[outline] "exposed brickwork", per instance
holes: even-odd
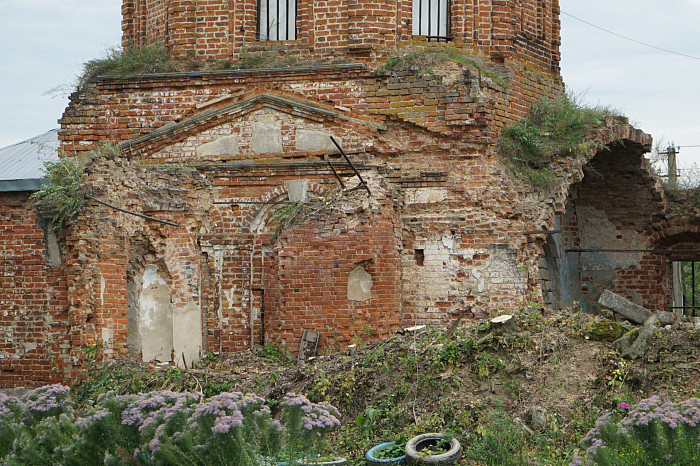
[[[160,358],[184,365],[204,351],[240,351],[270,341],[297,351],[303,329],[320,331],[323,351],[339,349],[352,342],[383,337],[406,325],[446,324],[465,307],[472,307],[472,318],[483,318],[533,300],[543,302],[543,282],[558,283],[562,304],[580,300],[590,308],[604,286],[652,307],[668,301],[667,258],[643,253],[633,257],[572,255],[566,249],[598,247],[648,248],[665,241],[688,247],[683,228],[665,221],[663,196],[641,155],[651,147],[651,138],[622,119],[607,119],[597,137],[607,148],[576,159],[562,157],[552,169],[557,180],[546,193],[525,185],[505,167],[495,146],[502,127],[523,116],[538,98],[562,96],[563,87],[559,73],[558,1],[452,0],[450,42],[439,43],[412,36],[412,1],[342,0],[298,1],[296,41],[269,42],[257,40],[257,2],[218,0],[124,1],[124,44],[165,45],[187,72],[119,80],[101,79],[86,92],[74,95],[61,121],[60,139],[65,156],[81,156],[102,141],[121,144],[122,157],[92,161],[85,185],[99,200],[152,219],[130,215],[92,201],[62,236],[63,265],[36,283],[57,282],[50,312],[62,315],[64,346],[59,346],[61,377],[77,376],[84,361],[83,348],[97,344],[103,357],[145,353],[141,330],[153,331],[163,346]],[[254,56],[299,61],[296,67],[255,70],[200,71]],[[359,177],[331,143],[334,136],[370,187],[342,192],[359,184]],[[18,323],[16,297],[10,299],[12,310],[1,317]],[[41,337],[53,334],[36,319],[32,330]],[[51,377],[41,370],[24,377],[37,383]],[[8,198],[15,212],[28,209],[26,202]],[[7,270],[22,267],[20,255],[14,253]],[[167,323],[144,329],[153,315]],[[4,350],[15,359],[23,357],[15,345]],[[388,59],[411,54],[387,67]],[[285,217],[302,215],[286,226]],[[39,243],[32,250],[38,262]]]
[[[0,342],[0,388],[26,385],[31,382],[54,383],[65,379],[69,348],[66,282],[65,272],[62,268],[48,266],[45,233],[38,225],[38,220],[28,193],[0,193],[0,285],[0,327],[2,335]]]
[[[235,60],[257,54],[309,57],[348,55],[356,59],[373,62],[394,52],[397,46],[412,41],[412,0],[383,1],[377,0],[297,0],[297,39],[292,41],[270,42],[258,41],[258,0],[162,0],[153,2],[145,0],[125,0],[123,6],[124,46],[164,44],[175,57],[188,60]],[[550,0],[532,0],[524,2],[501,0],[451,0],[450,37],[457,46],[497,61],[526,61],[551,70],[558,70],[560,33],[558,1]]]

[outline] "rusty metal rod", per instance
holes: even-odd
[[[289,201],[214,201],[213,204],[220,204],[224,205],[233,204],[264,204],[275,205],[292,204],[296,203]]]
[[[351,167],[358,178],[367,191],[370,196],[371,192],[369,188],[359,172],[353,164],[340,146],[334,138],[333,136],[329,136],[331,140],[338,149],[346,161]]]
[[[328,160],[328,164],[335,176],[339,182],[343,190],[345,189],[345,185],[338,173],[335,169],[330,160]]]
[[[700,249],[682,249],[677,250],[669,249],[566,249],[565,252],[570,253],[647,253],[658,254],[691,253],[700,253]]]
[[[149,220],[155,221],[161,223],[176,227],[180,227],[178,224],[162,220],[142,214],[125,210],[116,206],[109,204],[94,197],[89,195],[86,196],[86,197],[96,202],[105,206],[124,213],[132,215]]]

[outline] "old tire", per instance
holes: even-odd
[[[381,459],[376,457],[375,454],[382,449],[390,447],[396,444],[396,442],[386,442],[388,443],[383,443],[372,448],[365,454],[367,465],[372,466],[382,466],[400,464],[404,464],[405,460],[405,455],[399,457],[387,459]]]
[[[457,464],[461,460],[462,449],[458,440],[453,437],[450,442],[450,449],[445,453],[438,455],[427,455],[421,454],[421,450],[437,443],[438,440],[445,438],[444,434],[440,433],[429,433],[415,436],[407,442],[405,450],[407,464],[412,465],[437,465],[444,466]]]

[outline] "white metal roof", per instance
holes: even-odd
[[[43,169],[45,161],[58,161],[58,129],[54,129],[30,139],[0,149],[0,191],[30,191],[39,189],[44,176]]]

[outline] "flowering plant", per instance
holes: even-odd
[[[256,466],[272,458],[286,457],[292,464],[300,458],[319,451],[324,435],[340,424],[338,411],[330,405],[312,403],[302,395],[288,394],[282,402],[280,420],[275,420],[265,400],[257,396],[238,393],[224,393],[205,400],[201,393],[184,393],[157,391],[135,395],[118,395],[112,392],[103,395],[85,408],[82,416],[76,418],[69,388],[58,385],[31,390],[19,398],[0,393],[0,464],[93,464],[97,461],[107,465],[140,464],[144,465],[169,464]]]
[[[301,457],[299,452],[304,452],[304,456],[311,454],[318,454],[322,448],[324,435],[340,425],[339,417],[340,415],[336,408],[326,403],[313,403],[302,395],[291,393],[284,397],[281,403],[282,411],[281,417],[284,422],[286,435],[284,444],[286,449],[286,457],[291,460]]]
[[[577,465],[594,463],[599,464],[627,464],[631,465],[672,464],[680,465],[697,464],[700,460],[700,399],[694,398],[678,403],[662,403],[659,397],[654,396],[631,407],[623,418],[617,422],[613,422],[611,413],[600,418],[581,442],[588,447],[584,457],[576,455],[572,464]]]

